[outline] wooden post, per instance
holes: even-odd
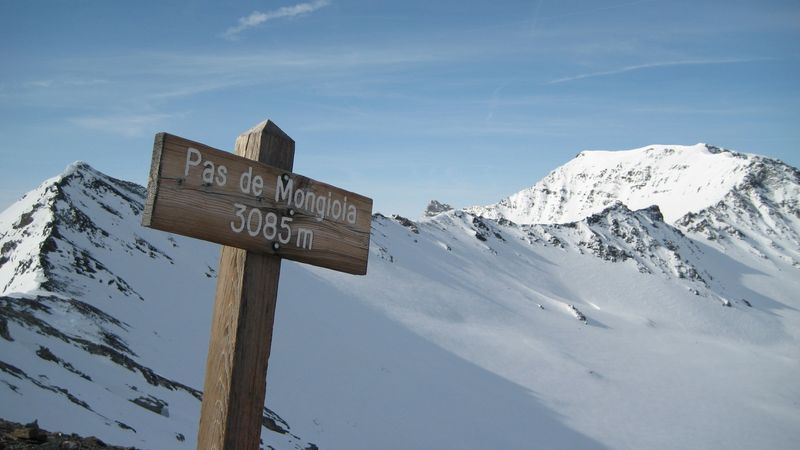
[[[262,417],[266,388],[266,376],[271,343],[281,261],[280,256],[257,253],[224,245],[221,252],[205,379],[197,446],[198,450],[258,450]],[[271,121],[266,121],[237,137],[235,154],[288,171],[292,171],[295,142]]]

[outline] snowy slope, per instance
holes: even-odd
[[[266,395],[274,431],[263,429],[262,440],[276,448],[301,448],[312,442],[325,449],[489,448],[793,448],[800,439],[800,299],[800,279],[792,242],[797,234],[797,169],[766,162],[759,173],[748,157],[732,156],[750,161],[730,175],[731,188],[703,194],[711,202],[675,223],[660,209],[621,198],[584,209],[571,220],[530,223],[441,208],[417,223],[401,217],[374,216],[368,276],[356,277],[284,261]],[[110,442],[148,448],[193,448],[199,411],[195,389],[201,386],[214,284],[215,246],[139,227],[142,188],[107,177],[80,163],[37,189],[0,216],[0,286],[5,286],[0,308],[0,416],[22,422],[38,418],[44,427],[99,435]],[[771,229],[774,246],[762,240]]]
[[[361,299],[437,345],[530,391],[572,428],[612,448],[793,448],[800,435],[800,389],[794,381],[800,373],[798,362],[798,271],[785,263],[777,268],[767,261],[728,256],[688,239],[648,210],[631,213],[615,208],[592,218],[568,225],[505,225],[462,212],[447,213],[414,225],[402,219],[376,219],[373,240],[380,259],[371,264],[368,278],[352,280],[333,273],[313,270],[351,296]],[[536,426],[531,425],[531,442],[535,442]]]

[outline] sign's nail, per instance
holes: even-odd
[[[280,248],[280,244],[277,242],[273,242],[272,246],[273,250],[278,251]]]
[[[290,175],[285,173],[283,174],[282,175],[282,179],[284,182],[288,182],[290,178]]]
[[[295,210],[293,209],[289,209],[288,211],[288,215],[291,217],[293,217],[295,214]]]

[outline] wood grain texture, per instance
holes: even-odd
[[[361,195],[293,173],[286,163],[294,153],[294,142],[271,122],[266,122],[237,138],[237,156],[202,144],[165,133],[156,136],[143,221],[144,226],[267,254],[277,254],[281,257],[354,274],[366,274],[373,200]],[[257,231],[259,220],[271,213],[281,218],[291,216],[288,241],[279,243],[278,249],[274,248],[275,240],[262,233],[235,232],[234,228],[243,223],[235,205],[244,205],[246,215],[254,209],[258,211],[247,224],[250,230]],[[226,183],[221,184],[203,179],[203,165],[194,165],[187,171],[187,153],[192,148],[214,167],[225,166],[227,173]],[[303,191],[301,205],[278,196],[278,177],[290,176],[294,192]],[[255,162],[247,158],[256,154],[260,144],[275,148],[277,153],[286,154],[283,161]],[[249,171],[264,181],[259,193],[243,192],[240,181],[242,174]],[[337,202],[353,209],[355,221],[347,220],[349,216],[333,214]],[[328,207],[321,215],[318,207],[321,196]],[[309,232],[314,239],[304,239]]]
[[[155,136],[151,163],[151,167],[148,179],[147,195],[145,201],[146,206],[142,215],[142,226],[151,227],[153,207],[156,201],[156,195],[158,191],[159,185],[161,162],[162,154],[161,150],[164,144],[165,133],[159,133]]]
[[[259,448],[262,416],[266,389],[266,376],[271,344],[281,260],[278,256],[253,252],[225,245],[221,252],[215,301],[197,446],[198,450],[255,450]],[[293,163],[294,142],[270,122],[265,122],[243,134],[236,141],[236,153],[290,171]]]

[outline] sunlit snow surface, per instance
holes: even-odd
[[[672,193],[701,188],[696,199],[662,206],[657,193],[632,202],[636,189],[598,180],[590,165],[574,173],[587,173],[584,183],[615,192],[623,203],[567,198],[561,210],[574,214],[568,224],[547,225],[482,218],[464,211],[448,211],[417,223],[383,216],[374,217],[368,276],[357,277],[288,262],[283,262],[266,404],[285,433],[263,430],[263,442],[276,448],[303,448],[311,442],[324,449],[541,448],[795,448],[800,439],[800,315],[798,254],[797,171],[770,160],[754,168],[752,158],[688,146],[701,157],[685,159],[680,173],[700,174],[715,169],[702,179],[669,174],[675,153],[658,158],[650,150],[585,154],[553,173],[587,158],[641,170],[659,174],[661,190]],[[0,417],[25,422],[38,418],[43,427],[98,436],[110,442],[152,449],[194,448],[200,404],[192,390],[202,388],[218,247],[139,226],[143,191],[77,163],[62,176],[49,180],[0,216],[2,315],[8,334],[0,338]],[[154,397],[166,406],[147,409],[131,400]],[[705,193],[703,186],[715,176],[730,186]],[[88,341],[117,351],[98,355],[86,350]],[[592,191],[573,179],[570,192]],[[126,356],[138,366],[120,364],[118,355]],[[718,156],[731,163],[708,163]]]
[[[753,156],[721,150],[703,143],[691,146],[675,146],[655,145],[627,151],[585,151],[569,162],[553,171],[531,188],[525,189],[494,205],[470,208],[475,213],[494,218],[504,217],[519,223],[564,223],[576,221],[601,210],[615,201],[621,201],[632,209],[641,209],[653,205],[659,206],[667,222],[671,222],[690,212],[697,212],[720,201],[732,188],[743,180]]]

